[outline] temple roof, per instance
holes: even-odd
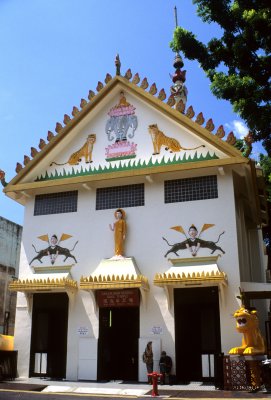
[[[186,108],[182,101],[175,105],[174,97],[171,93],[168,98],[164,89],[158,90],[155,83],[149,85],[147,78],[141,80],[138,73],[133,76],[129,68],[123,77],[116,75],[113,79],[110,74],[107,74],[103,83],[99,81],[96,88],[96,94],[93,90],[89,90],[87,100],[82,98],[80,104],[80,109],[74,106],[70,115],[65,114],[62,123],[56,122],[55,132],[48,131],[47,138],[41,138],[37,148],[31,147],[30,155],[25,155],[23,163],[17,162],[16,169],[16,176],[8,183],[13,185],[19,182],[25,175],[47,152],[73,129],[103,98],[116,84],[120,83],[130,89],[135,90],[138,95],[142,96],[164,112],[169,113],[174,117],[178,119],[184,124],[195,129],[204,136],[204,139],[210,142],[215,142],[215,145],[219,147],[230,156],[242,157],[242,153],[233,146],[236,142],[236,138],[232,132],[226,133],[222,124],[215,128],[212,118],[206,119],[201,111],[196,115],[192,105]],[[244,162],[248,161],[244,159]]]
[[[68,190],[76,185],[85,185],[88,189],[92,182],[116,178],[123,178],[160,173],[195,169],[193,168],[214,167],[220,169],[228,165],[236,166],[245,165],[248,172],[252,169],[254,164],[235,147],[236,139],[232,131],[227,134],[222,124],[215,128],[212,118],[206,119],[200,111],[197,115],[192,106],[187,107],[181,100],[176,105],[173,93],[167,97],[164,89],[158,90],[155,83],[149,84],[147,78],[141,79],[137,72],[134,76],[129,68],[123,76],[117,75],[113,78],[108,73],[103,82],[99,81],[95,91],[89,90],[87,99],[81,98],[80,109],[74,106],[70,115],[65,114],[62,123],[56,122],[55,132],[48,131],[47,138],[41,138],[37,148],[31,147],[30,155],[25,155],[23,163],[17,163],[15,176],[8,184],[5,180],[5,176],[0,169],[0,180],[5,187],[3,191],[11,198],[22,204],[26,204],[26,199],[34,194],[61,189]],[[63,144],[76,134],[84,122],[94,117],[104,106],[107,101],[111,101],[117,94],[119,90],[128,93],[157,112],[196,137],[198,141],[204,142],[207,146],[218,151],[224,157],[197,161],[190,160],[181,164],[174,163],[161,166],[157,160],[155,165],[143,165],[141,169],[131,166],[129,171],[123,170],[113,171],[108,173],[106,169],[95,173],[77,174],[77,176],[59,175],[58,179],[37,179],[40,170],[50,163],[58,151],[61,151]],[[259,197],[257,184],[255,184],[255,195]],[[265,222],[266,218],[261,219]]]

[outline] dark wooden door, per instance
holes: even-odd
[[[138,349],[139,327],[139,307],[115,307],[113,308],[100,308],[99,313],[99,332],[98,355],[98,380],[113,380],[138,381]]]
[[[68,316],[68,305],[69,303],[67,294],[63,293],[55,293],[49,294],[34,294],[33,299],[32,328],[30,359],[30,376],[46,376],[58,379],[62,379],[66,377],[67,334]],[[41,360],[41,362],[37,365],[37,360]]]
[[[206,287],[204,288],[174,289],[175,334],[176,362],[176,377],[178,381],[199,381],[206,380],[202,372],[202,362],[204,355],[214,355],[214,359],[221,351],[220,328],[218,287]],[[214,380],[214,377],[208,378],[208,380]]]

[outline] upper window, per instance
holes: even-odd
[[[76,212],[77,208],[78,192],[76,191],[68,191],[66,192],[54,193],[38,195],[35,198],[34,214],[35,216],[39,215],[43,215],[65,213]]]
[[[137,184],[121,186],[102,188],[98,188],[96,192],[96,210],[100,210],[118,208],[123,208],[140,206],[144,206],[144,183],[140,184]]]
[[[175,180],[165,181],[165,193],[164,191],[165,199],[165,203],[169,203],[191,201],[218,198],[217,179],[216,175],[209,176],[181,179]]]

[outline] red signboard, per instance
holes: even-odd
[[[98,306],[102,308],[107,307],[132,307],[139,306],[140,297],[139,296],[139,290],[137,289],[124,289],[122,290],[101,290],[97,291],[97,300]]]

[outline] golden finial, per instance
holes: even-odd
[[[33,159],[36,155],[37,153],[38,155],[38,150],[36,148],[32,147],[31,148],[31,156]]]
[[[175,100],[173,96],[172,95],[168,98],[167,105],[169,105],[170,107],[174,106],[175,102]]]
[[[235,137],[233,132],[230,132],[227,137],[226,142],[231,145],[234,145],[236,142],[236,137]]]
[[[220,138],[223,138],[225,136],[225,132],[223,126],[224,125],[220,125],[217,130],[216,134],[214,134]]]
[[[27,165],[30,161],[30,160],[29,156],[25,155],[24,156],[24,165]]]
[[[197,116],[195,122],[200,125],[201,125],[203,124],[205,120],[202,112],[200,112]]]
[[[17,162],[15,171],[17,172],[15,173],[19,173],[23,168],[21,164]]]
[[[132,77],[131,69],[129,68],[126,72],[124,76],[125,79],[130,80]]]
[[[78,108],[74,106],[72,111],[72,115],[75,117],[79,112],[79,109]]]
[[[96,89],[98,92],[102,90],[101,89],[105,86],[101,83],[103,82],[98,81],[98,83]]]
[[[155,83],[153,83],[150,88],[149,91],[150,94],[155,95],[157,92],[157,88]]]
[[[69,115],[65,114],[64,117],[63,122],[66,126],[71,120],[71,119]]]
[[[56,125],[55,131],[58,133],[63,129],[63,125],[62,127],[61,123],[57,122]]]
[[[140,82],[140,78],[138,73],[137,72],[134,76],[133,81],[132,79],[132,83],[137,84]]]
[[[47,139],[49,142],[54,136],[53,132],[49,131],[48,130]]]
[[[194,117],[195,113],[193,107],[194,106],[189,106],[186,112],[186,116],[191,119]]]
[[[108,73],[107,73],[105,78],[105,82],[106,84],[110,81],[112,80],[112,76]]]
[[[254,141],[253,136],[251,131],[250,130],[244,138],[245,144],[246,144],[246,148],[244,152],[243,151],[243,156],[245,157],[249,157],[250,153],[251,155],[252,149],[252,144]]]
[[[180,113],[184,113],[185,107],[185,105],[183,101],[181,99],[176,105],[175,107],[177,111],[182,112]]]
[[[141,83],[140,87],[145,90],[146,89],[147,89],[149,85],[147,79],[148,78],[144,78]]]
[[[46,145],[46,141],[45,143],[44,139],[41,138],[39,144],[39,148],[42,150]]]
[[[90,100],[95,97],[95,93],[91,90],[89,90],[88,99]]]
[[[207,122],[205,128],[210,132],[212,132],[215,127],[213,123],[213,121],[211,117]]]
[[[87,105],[87,101],[86,100],[82,98],[80,103],[80,107],[82,108],[86,106]]]
[[[160,99],[162,101],[166,99],[166,94],[164,89],[161,89],[158,95],[158,99]]]

